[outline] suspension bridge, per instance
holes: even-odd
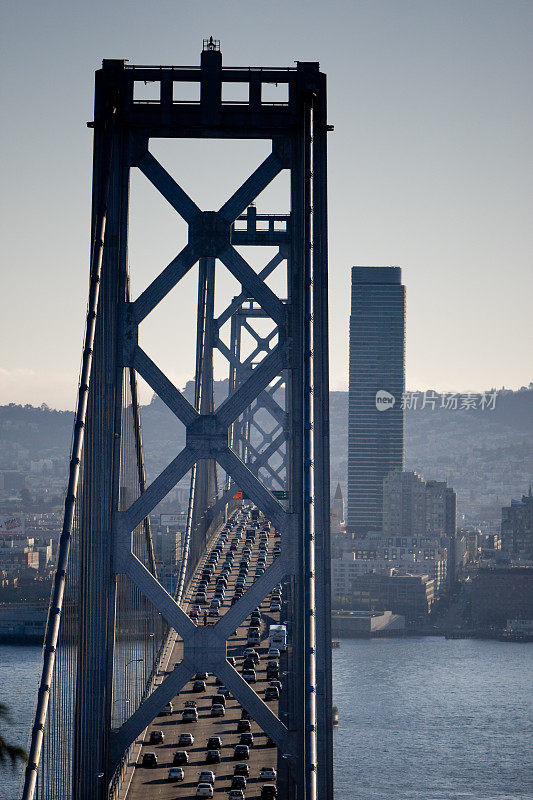
[[[136,66],[108,59],[96,73],[90,283],[85,336],[63,526],[43,651],[43,663],[22,794],[23,800],[113,800],[163,797],[281,797],[287,800],[329,800],[333,797],[330,604],[326,149],[326,80],[317,63],[298,62],[294,68],[236,68],[223,66],[219,42],[206,39],[199,66]],[[270,153],[217,211],[201,209],[150,150],[153,140],[174,139],[265,140]],[[186,245],[140,294],[132,296],[128,258],[130,175],[139,171],[189,227]],[[195,267],[198,278],[194,403],[187,399],[139,344],[139,326],[169,293],[180,293],[180,281]],[[146,478],[137,377],[141,376],[185,429],[185,445],[150,483]],[[158,577],[149,515],[177,484],[189,481],[189,504],[180,560],[170,594]],[[261,209],[261,192],[284,173],[289,179],[288,209]],[[215,313],[216,279],[226,269],[241,287],[221,313]],[[227,361],[228,396],[215,407],[213,355]],[[287,89],[283,102],[268,102],[266,89],[273,84]],[[225,85],[240,85],[243,100],[224,101]],[[137,87],[149,85],[157,90],[150,100],[138,99]],[[275,625],[286,633],[280,649],[273,646]],[[281,295],[270,287],[274,275],[285,288]],[[191,87],[198,91],[196,100],[181,99]]]

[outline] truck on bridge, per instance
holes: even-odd
[[[274,624],[269,626],[269,642],[270,648],[276,648],[281,651],[285,651],[287,644],[287,630],[285,625],[279,624]]]

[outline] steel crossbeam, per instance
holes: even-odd
[[[95,389],[90,403],[85,466],[84,532],[90,545],[82,549],[82,573],[95,577],[81,588],[81,656],[78,670],[76,734],[73,758],[73,800],[104,800],[111,779],[126,749],[197,670],[214,672],[277,745],[288,800],[327,800],[332,797],[331,742],[331,678],[329,620],[329,519],[327,310],[326,151],[325,77],[316,63],[302,63],[288,70],[240,70],[223,68],[220,51],[205,50],[199,68],[135,68],[120,61],[105,61],[96,78],[95,151],[109,135],[114,138],[108,225],[112,235],[104,250],[101,304],[94,359]],[[188,472],[192,472],[191,519],[202,514],[217,488],[216,464],[227,474],[227,489],[214,505],[224,508],[235,487],[246,495],[281,533],[281,554],[213,627],[197,627],[131,549],[133,531]],[[183,640],[183,660],[118,729],[111,728],[114,643],[114,588],[118,574],[127,576]],[[120,399],[125,369],[139,373],[186,429],[186,445],[129,507],[119,511],[116,489],[119,464],[117,440],[121,437]],[[149,151],[151,137],[260,138],[272,141],[272,152],[217,211],[202,210]],[[227,638],[282,579],[291,585],[291,672],[286,681],[290,700],[286,723],[282,722],[225,659]],[[127,237],[128,183],[131,169],[138,169],[188,225],[188,243],[133,302],[128,295]],[[138,344],[139,325],[198,262],[199,275],[195,402],[191,404]],[[251,204],[283,170],[290,173],[290,213],[262,214]],[[218,318],[214,318],[215,264],[224,266],[240,284],[241,291]],[[213,397],[213,351],[217,348],[229,360],[229,397],[215,409]],[[231,80],[250,84],[249,102],[227,105],[222,102],[222,84]],[[192,80],[200,83],[200,103],[173,103],[173,83]],[[277,246],[277,252],[263,269],[257,269],[236,247]],[[288,84],[289,102],[273,105],[261,102],[261,85],[272,82]],[[134,100],[134,83],[148,80],[160,83],[160,102],[146,103]],[[288,296],[280,299],[265,280],[284,264]],[[103,109],[111,95],[117,108],[117,124],[111,133],[102,127]],[[202,547],[191,521],[191,569]],[[254,339],[252,351],[243,357],[241,334],[245,329]],[[273,329],[261,336],[254,325],[256,319],[271,320]],[[276,484],[287,490],[282,504],[270,489]],[[224,324],[232,326],[229,346],[220,339]],[[275,424],[267,430],[260,415],[268,412]],[[269,463],[276,456],[281,466]]]

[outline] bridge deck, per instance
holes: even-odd
[[[200,770],[210,770],[215,774],[214,797],[228,796],[235,763],[248,763],[249,775],[244,795],[246,799],[260,798],[262,784],[274,782],[258,778],[261,767],[277,767],[277,748],[267,745],[267,738],[255,721],[251,720],[251,731],[254,737],[254,745],[250,750],[250,759],[246,762],[234,759],[233,750],[240,737],[236,724],[241,718],[242,708],[235,699],[228,698],[225,717],[216,718],[210,717],[211,699],[217,690],[214,676],[209,674],[205,693],[193,693],[192,679],[173,700],[173,712],[171,716],[159,716],[149,725],[127,796],[128,800],[195,798]],[[251,686],[262,697],[269,682],[266,677],[266,667],[268,647],[268,626],[280,622],[280,612],[269,612],[270,603],[268,597],[261,605],[261,644],[256,649],[261,660],[256,668],[257,682]],[[243,652],[247,645],[248,619],[228,641],[228,655],[236,658],[236,669],[242,670]],[[207,605],[203,606],[197,624],[203,624],[203,610],[208,608],[214,592],[216,578],[220,573],[238,523],[234,518],[228,531],[228,540],[221,554],[213,576],[208,586]],[[229,608],[239,569],[245,538],[244,531],[235,555],[224,602],[220,609],[221,616]],[[168,781],[168,775],[176,750],[186,750],[189,755],[189,762],[183,766],[184,782]],[[185,606],[187,610],[192,606],[200,574],[219,536],[215,536],[199,565],[189,585]],[[221,762],[212,764],[206,763],[206,743],[209,736],[220,736],[222,740]],[[197,701],[199,718],[197,723],[182,723],[181,714],[188,699]],[[246,588],[253,582],[259,549],[259,538],[257,534],[252,550]],[[158,759],[157,768],[142,767],[143,754],[148,751],[156,752]],[[267,566],[273,561],[273,547],[278,540],[272,528],[268,537]],[[178,746],[179,735],[185,731],[194,735],[194,744],[189,747]],[[164,734],[164,743],[159,745],[148,744],[151,730],[161,730]],[[177,642],[168,667],[181,659],[181,643]],[[287,653],[282,653],[280,664],[280,681],[285,679]],[[270,708],[278,714],[278,702],[270,702]]]

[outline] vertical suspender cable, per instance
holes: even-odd
[[[136,376],[134,368],[130,368],[129,372],[135,441],[139,487],[141,494],[145,491],[146,487],[145,466],[142,444],[140,412]],[[143,522],[150,570],[157,579],[157,572],[151,531],[150,519],[148,515]],[[127,298],[129,301],[129,283],[127,289]]]
[[[105,140],[109,151],[104,162],[106,171],[100,208],[96,216],[92,245],[91,273],[83,355],[77,402],[68,486],[65,504],[63,525],[59,543],[58,560],[48,614],[43,653],[43,664],[26,770],[21,800],[33,800],[35,790],[55,660],[69,557],[74,514],[76,504],[90,380],[104,246],[112,153],[112,129],[114,124],[116,109],[111,107],[108,121],[104,125],[106,136]]]

